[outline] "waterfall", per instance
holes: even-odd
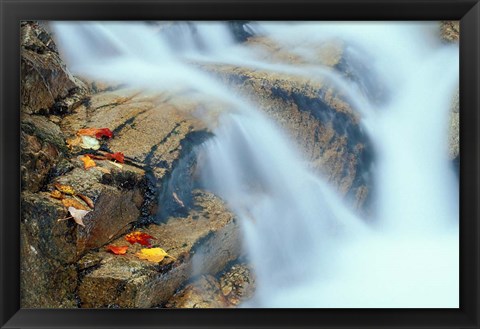
[[[459,306],[458,180],[447,158],[447,120],[451,101],[459,75],[458,45],[442,45],[435,37],[435,22],[298,22],[294,23],[262,22],[256,24],[254,30],[279,43],[307,62],[312,58],[311,44],[332,39],[342,40],[350,51],[369,61],[370,74],[376,74],[375,84],[350,80],[338,73],[318,65],[299,66],[271,61],[261,57],[259,53],[237,44],[224,23],[179,23],[157,29],[142,23],[58,23],[53,24],[53,30],[68,63],[75,73],[103,80],[107,79],[160,90],[191,88],[203,95],[229,104],[214,129],[215,137],[196,150],[202,159],[202,185],[224,199],[241,223],[246,251],[256,273],[258,285],[256,295],[245,307],[294,307],[455,308]],[[374,217],[371,225],[347,207],[331,186],[308,168],[290,137],[251,103],[237,96],[220,82],[197,69],[191,62],[226,63],[302,75],[314,79],[321,75],[343,91],[362,117],[362,122],[374,145],[377,155],[375,164]],[[376,102],[369,93],[380,84],[388,97]]]

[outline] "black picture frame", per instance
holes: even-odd
[[[178,328],[208,327],[212,328],[323,327],[380,327],[479,328],[479,227],[478,223],[479,179],[479,117],[480,5],[477,0],[356,0],[298,0],[258,0],[173,0],[163,1],[141,0],[100,1],[86,0],[1,0],[1,102],[0,120],[1,146],[0,208],[1,212],[0,230],[1,238],[0,263],[1,267],[0,324],[3,328]],[[20,20],[163,20],[233,20],[238,19],[261,20],[461,20],[460,55],[460,105],[461,109],[460,124],[461,158],[460,167],[460,309],[224,309],[220,310],[172,309],[159,310],[143,309],[109,310],[78,309],[70,310],[21,309],[19,294],[19,260],[20,176],[19,172],[20,100],[20,55]]]

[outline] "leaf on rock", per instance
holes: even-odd
[[[81,148],[86,149],[90,149],[97,150],[100,148],[100,144],[98,140],[92,137],[88,136],[81,136],[81,142],[79,145]]]
[[[96,164],[93,159],[91,159],[87,154],[80,159],[84,162],[84,168],[87,169],[91,168],[96,166]]]
[[[129,247],[127,246],[121,246],[109,245],[105,248],[109,251],[116,255],[122,255],[126,254],[127,251]]]
[[[125,160],[124,154],[121,152],[117,152],[115,153],[106,153],[105,155],[107,159],[111,160],[115,160],[119,162],[120,163],[124,163],[124,158]]]
[[[70,195],[74,195],[76,194],[74,188],[68,185],[64,185],[57,183],[55,183],[54,186],[57,190],[65,194]]]
[[[85,154],[85,155],[90,157],[91,158],[95,160],[107,160],[107,157],[102,155],[89,154]]]
[[[175,260],[175,258],[167,254],[166,251],[161,248],[148,248],[146,249],[141,249],[141,251],[135,254],[138,258],[147,260],[151,262],[160,263],[166,256]]]
[[[94,204],[93,202],[88,196],[81,194],[80,195],[79,193],[75,195],[78,196],[80,198],[92,209],[94,208]]]
[[[66,198],[62,200],[62,203],[66,208],[73,207],[77,209],[85,210],[89,210],[89,209],[78,201],[74,199],[68,198]]]
[[[82,129],[78,130],[77,134],[83,136],[93,136],[98,139],[105,137],[109,138],[113,137],[113,135],[112,131],[108,128],[84,128],[86,129]]]
[[[77,224],[82,226],[85,227],[84,222],[83,224],[83,219],[90,211],[87,210],[77,209],[74,207],[70,206],[69,208],[68,206],[68,210],[74,220]]]
[[[130,233],[125,236],[125,239],[131,244],[138,243],[145,246],[149,246],[151,245],[149,240],[151,239],[155,239],[155,238],[146,233],[140,232],[141,231],[136,231]]]
[[[74,138],[70,138],[66,140],[66,142],[69,148],[74,148],[72,147],[78,146],[82,143],[82,139],[81,136],[75,136]]]
[[[50,193],[50,195],[51,197],[57,199],[63,199],[64,197],[62,193],[58,190],[55,190]]]

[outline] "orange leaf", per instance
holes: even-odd
[[[124,163],[124,154],[121,152],[117,152],[115,153],[106,153],[105,155],[107,159],[111,160],[115,160],[119,162],[120,163]]]
[[[80,159],[84,162],[84,168],[86,169],[97,166],[96,165],[96,164],[87,154]]]
[[[126,254],[127,250],[130,247],[126,246],[119,246],[109,245],[105,248],[111,252],[116,255],[122,255]]]
[[[66,199],[62,199],[62,203],[66,208],[73,207],[77,209],[86,210],[91,210],[85,206],[78,201],[74,199],[68,198],[64,198]]]
[[[54,186],[57,190],[63,193],[68,195],[72,195],[76,194],[73,188],[73,187],[67,185],[63,185],[58,183],[55,183]]]
[[[94,136],[95,138],[100,139],[103,137],[111,138],[113,135],[112,131],[108,128],[84,128],[86,129],[82,129],[78,130],[77,134],[79,135]]]
[[[147,260],[149,261],[158,263],[162,261],[165,257],[169,257],[175,260],[175,258],[169,255],[161,248],[151,248],[147,249],[141,249],[141,251],[140,252],[135,254],[138,258]]]
[[[52,191],[50,195],[52,198],[59,199],[63,199],[64,197],[62,193],[58,190],[53,190],[55,191]]]
[[[155,239],[155,238],[145,233],[137,231],[125,235],[125,239],[131,244],[138,243],[145,246],[150,246],[150,239]]]

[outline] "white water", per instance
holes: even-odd
[[[376,106],[361,94],[363,90],[334,71],[310,65],[304,68],[260,60],[260,54],[234,44],[223,24],[196,23],[197,33],[193,35],[187,24],[180,24],[175,31],[175,37],[152,33],[152,28],[139,24],[100,24],[56,23],[54,30],[70,66],[75,72],[98,79],[119,81],[160,90],[193,89],[204,95],[229,103],[235,110],[225,112],[215,133],[216,137],[199,150],[206,159],[203,175],[204,185],[223,198],[240,219],[244,231],[245,245],[257,276],[257,291],[254,299],[245,305],[253,307],[459,307],[458,183],[447,159],[447,118],[453,91],[458,83],[458,47],[441,45],[434,36],[435,23],[330,23],[258,23],[256,28],[300,56],[312,58],[311,45],[332,38],[339,38],[363,51],[372,71],[377,73],[389,96],[387,102]],[[188,64],[192,60],[225,63],[312,76],[325,76],[346,94],[362,116],[377,155],[375,166],[375,225],[369,225],[347,208],[330,187],[306,168],[292,141],[252,105],[235,96],[233,92]]]

